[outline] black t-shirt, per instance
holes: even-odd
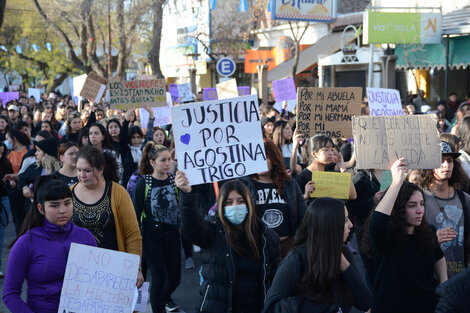
[[[373,299],[372,312],[397,313],[434,312],[437,302],[435,291],[437,284],[434,277],[434,263],[443,257],[443,253],[437,243],[434,250],[426,253],[419,251],[419,244],[415,235],[408,235],[400,250],[395,249],[394,238],[389,222],[391,216],[375,211],[370,222],[370,234],[374,255],[375,273],[371,279],[372,283]]]
[[[66,183],[69,187],[74,185],[74,184],[78,183],[78,179],[77,176],[72,177],[66,176],[62,174],[58,171],[57,171],[52,174],[54,175],[60,180]]]
[[[284,199],[278,194],[276,186],[270,183],[255,182],[255,186],[257,191],[256,202],[256,211],[257,215],[268,227],[272,229],[281,237],[290,236],[289,209]]]

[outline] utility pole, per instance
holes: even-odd
[[[110,6],[110,0],[108,0],[108,78],[110,81],[112,74],[112,69],[111,50],[111,25]]]

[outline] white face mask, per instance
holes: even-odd
[[[235,225],[239,225],[240,224],[244,221],[248,211],[246,204],[241,204],[239,205],[225,206],[224,215],[229,221],[231,223]]]

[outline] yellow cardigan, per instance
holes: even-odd
[[[129,195],[124,187],[117,183],[112,182],[111,195],[111,207],[114,217],[118,249],[120,251],[142,256],[142,239],[134,207]],[[72,191],[77,184],[71,186]]]

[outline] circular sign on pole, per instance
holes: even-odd
[[[233,75],[236,69],[236,65],[234,60],[230,58],[226,57],[219,59],[216,66],[217,71],[219,75],[227,77]]]

